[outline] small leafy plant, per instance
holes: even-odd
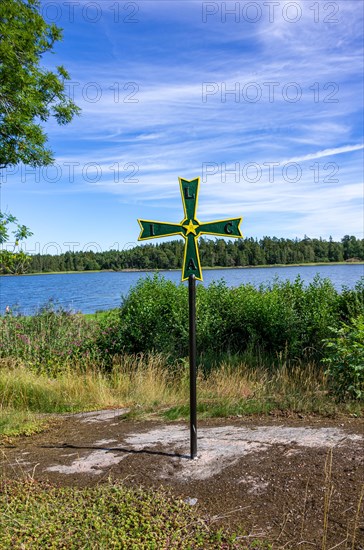
[[[149,491],[141,489],[130,489],[111,481],[104,485],[81,489],[74,487],[57,487],[31,479],[18,481],[0,481],[0,547],[5,550],[16,548],[26,548],[40,550],[44,548],[57,549],[113,549],[117,550],[130,549],[147,550],[171,549],[249,550],[257,547],[268,550],[272,547],[263,541],[256,541],[246,545],[240,540],[238,534],[224,529],[215,529],[209,525],[208,521],[199,515],[197,507],[193,508],[166,490]]]

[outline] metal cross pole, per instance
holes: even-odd
[[[202,272],[197,243],[198,237],[203,234],[226,237],[242,237],[240,230],[241,217],[202,223],[196,217],[200,179],[188,180],[179,178],[180,188],[184,212],[184,217],[180,224],[138,219],[141,230],[138,240],[143,240],[171,236],[180,235],[185,239],[184,256],[182,271],[182,281],[189,280],[189,346],[190,368],[190,412],[191,434],[191,458],[195,458],[197,454],[197,409],[196,386],[196,319],[195,312],[196,280],[202,281]]]
[[[196,358],[196,279],[193,274],[189,276],[189,349],[190,383],[190,451],[191,459],[197,458],[197,402],[196,381],[197,377]]]

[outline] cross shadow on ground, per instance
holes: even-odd
[[[146,449],[139,449],[139,450],[121,447],[94,446],[86,446],[70,444],[65,443],[58,445],[43,445],[39,446],[40,448],[57,449],[65,449],[65,448],[81,450],[102,450],[108,452],[115,452],[138,455],[142,454],[164,456],[174,458],[191,459],[190,455],[183,454],[175,452],[157,451],[150,450]]]

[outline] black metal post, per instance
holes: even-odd
[[[196,280],[195,275],[190,275],[188,281],[189,279],[189,352],[190,374],[190,427],[191,459],[197,458],[197,406],[196,383],[197,374],[196,363]]]

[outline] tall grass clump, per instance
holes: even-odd
[[[39,372],[56,375],[75,365],[86,368],[91,364],[97,362],[102,364],[102,358],[94,343],[100,330],[95,322],[89,320],[80,314],[72,314],[67,311],[50,304],[37,312],[34,316],[6,315],[0,318],[0,364],[16,367],[22,365]]]
[[[179,365],[175,364],[173,369],[167,362],[167,358],[161,354],[138,354],[129,355],[125,354],[115,358],[109,378],[109,384],[114,394],[123,403],[131,406],[136,405],[147,408],[170,405],[174,403],[187,400],[189,389],[189,385],[188,370]]]
[[[115,393],[108,380],[101,372],[91,372],[85,373],[74,371],[59,373],[57,377],[50,377],[43,373],[39,373],[23,368],[11,369],[0,369],[0,409],[9,410],[28,411],[38,413],[53,413],[74,412],[86,409],[93,409],[99,406],[114,406],[117,401]]]

